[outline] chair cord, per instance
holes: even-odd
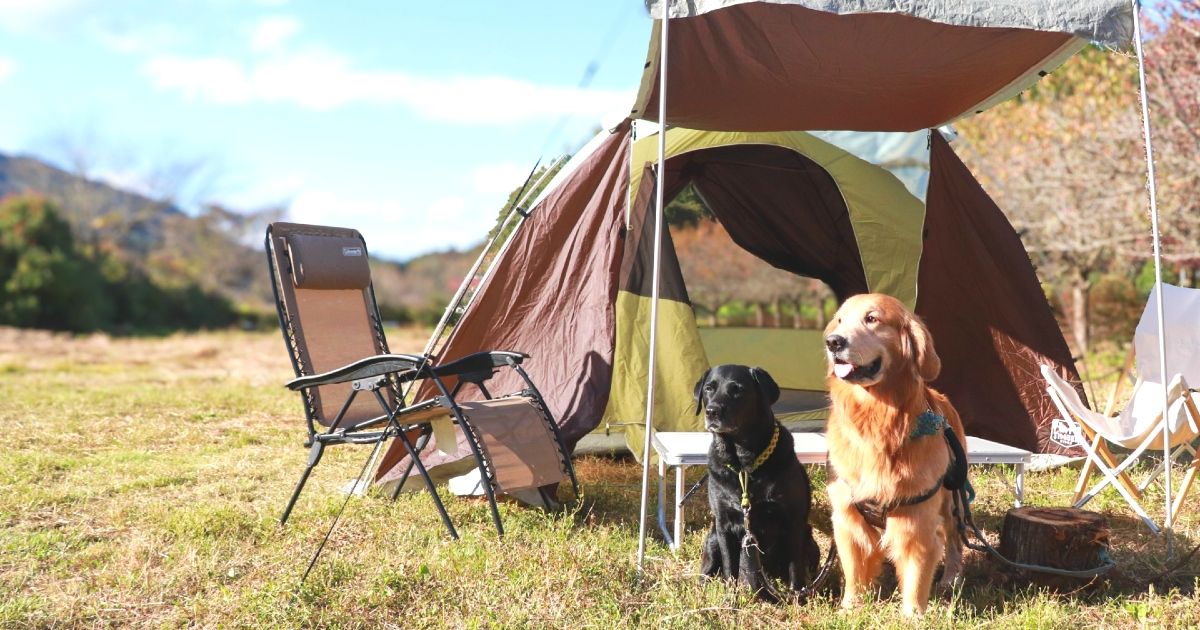
[[[344,501],[332,520],[328,529],[321,542],[316,549],[311,558],[298,586],[303,586],[307,578],[317,562],[324,548],[348,504],[350,500],[354,495],[357,488],[361,486],[367,470],[374,456],[374,451],[372,450],[355,480],[350,492],[348,492]],[[388,434],[385,430],[384,437]]]

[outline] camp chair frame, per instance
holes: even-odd
[[[1082,410],[1075,409],[1067,393],[1062,391],[1050,367],[1043,365],[1042,372],[1047,385],[1046,391],[1063,418],[1072,426],[1078,442],[1088,455],[1076,486],[1073,506],[1080,509],[1106,487],[1112,485],[1126,501],[1130,507],[1152,532],[1158,534],[1161,530],[1140,504],[1142,493],[1157,476],[1158,471],[1152,472],[1140,486],[1134,483],[1127,472],[1157,439],[1165,438],[1167,423],[1160,410],[1142,438],[1119,463],[1107,444],[1110,440],[1087,422]],[[1172,461],[1188,452],[1195,455],[1195,444],[1200,435],[1197,425],[1200,420],[1200,411],[1191,395],[1195,390],[1188,387],[1186,382],[1180,374],[1169,385],[1171,403],[1181,398],[1187,420],[1193,433],[1192,439],[1180,442],[1171,449]],[[1170,508],[1172,515],[1177,513],[1200,467],[1200,461],[1194,458],[1187,472],[1173,504]],[[1091,478],[1097,471],[1103,478],[1089,490],[1084,491]]]
[[[536,386],[521,364],[529,355],[511,351],[485,351],[466,356],[451,362],[423,366],[415,375],[416,378],[427,379],[433,383],[440,395],[421,404],[439,407],[450,414],[456,424],[461,428],[481,475],[481,484],[488,500],[493,522],[499,535],[503,535],[504,531],[495,495],[500,488],[492,462],[484,455],[483,438],[457,399],[464,386],[469,384],[477,388],[486,401],[497,400],[485,383],[495,375],[497,368],[512,368],[524,383],[526,389],[500,397],[505,398],[520,396],[528,398],[552,436],[557,447],[560,467],[571,481],[574,492],[578,495],[579,487],[569,450],[566,446],[557,423]],[[421,466],[418,457],[409,452],[410,461],[393,493],[393,498],[398,496],[414,465]],[[538,491],[546,508],[550,509],[552,501],[542,490]],[[447,388],[445,377],[455,377],[457,381],[453,388]],[[426,406],[427,413],[437,414],[432,407]]]
[[[281,524],[285,523],[312,471],[319,462],[326,446],[338,444],[378,444],[393,436],[399,439],[409,454],[416,458],[418,469],[431,495],[443,524],[453,538],[458,539],[458,535],[427,471],[420,462],[418,456],[432,431],[427,424],[403,426],[399,423],[399,417],[430,407],[431,403],[427,402],[399,409],[389,404],[379,390],[387,386],[395,386],[401,375],[408,376],[418,372],[423,360],[417,356],[388,354],[369,357],[343,367],[321,374],[296,378],[286,384],[287,388],[305,395],[310,387],[351,382],[351,390],[328,429],[323,432],[317,432],[310,413],[308,420],[309,434],[305,444],[310,447],[309,459],[281,517]],[[359,393],[368,390],[381,408],[382,416],[341,428],[341,421]],[[414,433],[418,434],[416,444],[410,438]]]
[[[313,470],[319,463],[326,447],[339,444],[369,444],[377,446],[391,437],[399,438],[408,452],[418,455],[428,441],[431,430],[428,424],[402,425],[398,417],[420,409],[422,405],[404,408],[399,375],[411,377],[426,360],[419,356],[388,353],[374,292],[369,280],[365,288],[367,315],[376,348],[382,352],[318,374],[309,374],[299,343],[297,325],[289,311],[280,285],[291,278],[292,269],[286,275],[279,265],[288,262],[288,254],[276,251],[274,242],[277,227],[288,233],[311,233],[354,239],[362,249],[362,258],[367,256],[366,243],[356,231],[295,224],[280,223],[267,226],[264,245],[280,329],[296,378],[286,384],[288,388],[301,394],[305,415],[307,434],[304,444],[310,449],[306,466],[280,517],[280,524],[286,524],[292,510]],[[314,395],[319,386],[350,383],[350,390],[323,432],[318,429],[320,412],[314,403]],[[370,391],[380,406],[380,415],[343,426],[344,419],[359,392]],[[457,540],[458,535],[427,471],[422,464],[419,471],[449,534]],[[388,393],[394,404],[384,398],[381,389]]]
[[[516,394],[526,396],[554,438],[562,470],[567,473],[578,495],[578,484],[571,459],[556,422],[532,380],[520,364],[528,355],[506,351],[480,352],[443,365],[435,365],[433,357],[389,353],[368,270],[363,295],[374,349],[381,352],[319,374],[307,374],[298,329],[286,306],[297,299],[291,295],[285,300],[280,287],[296,270],[283,274],[280,266],[293,264],[288,253],[276,251],[276,226],[284,231],[283,239],[292,234],[350,239],[366,258],[366,242],[356,230],[280,223],[269,226],[266,233],[266,251],[281,330],[296,377],[286,387],[302,394],[308,435],[304,445],[311,447],[307,465],[280,519],[285,523],[313,469],[320,462],[325,446],[348,443],[377,445],[391,437],[399,437],[410,460],[401,486],[416,466],[452,538],[458,537],[420,455],[432,436],[431,419],[449,413],[462,430],[482,477],[497,531],[503,534],[494,492],[498,486],[495,474],[483,453],[479,434],[455,399],[464,384],[474,384],[488,401],[493,398],[485,383],[501,366],[514,368],[527,388]],[[322,416],[314,401],[317,387],[349,383],[350,388],[335,417]],[[343,426],[343,421],[360,391],[370,391],[383,413]],[[401,385],[420,380],[431,380],[441,395],[406,407]],[[443,377],[458,377],[453,391],[447,389]],[[327,426],[324,431],[318,430],[318,423]]]
[[[1103,412],[1105,416],[1113,416],[1116,412],[1116,405],[1123,383],[1133,380],[1132,390],[1136,391],[1143,381],[1134,371],[1136,355],[1136,347],[1131,344],[1109,392],[1109,396]],[[1183,455],[1191,455],[1193,459],[1177,492],[1172,508],[1172,514],[1177,514],[1180,507],[1198,472],[1197,451],[1195,443],[1183,443],[1171,453],[1172,464]],[[1135,486],[1127,473],[1123,472],[1116,477],[1134,496],[1140,499],[1141,495],[1162,472],[1162,468],[1155,466],[1143,481]],[[1090,428],[1085,425],[1080,427],[1093,444],[1101,458],[1111,469],[1116,467],[1115,459],[1104,440],[1099,438]],[[1090,458],[1086,461],[1076,486],[1073,502],[1078,502],[1085,496],[1086,484],[1095,471],[1095,463]],[[1200,414],[1197,415],[1193,400],[1190,411],[1197,422],[1200,422]],[[1182,386],[1189,393],[1197,393],[1197,388],[1187,388],[1186,383]]]

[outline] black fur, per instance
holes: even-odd
[[[704,543],[701,572],[707,576],[721,576],[745,582],[763,599],[774,599],[766,578],[781,580],[792,589],[802,589],[815,575],[820,554],[808,522],[811,505],[811,488],[807,474],[795,456],[791,433],[782,429],[775,450],[763,464],[749,476],[750,527],[762,554],[743,548],[745,532],[741,502],[742,491],[736,470],[748,468],[767,447],[777,424],[770,406],[779,399],[779,387],[764,369],[735,365],[719,365],[705,372],[695,386],[697,413],[704,412],[706,429],[715,435],[708,456],[709,477],[708,496],[714,524]]]

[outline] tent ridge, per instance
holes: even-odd
[[[1122,0],[1042,0],[1035,3],[1028,0],[928,0],[920,1],[888,0],[646,0],[646,6],[654,20],[662,18],[664,5],[669,5],[668,13],[671,19],[693,17],[727,7],[754,2],[779,5],[794,5],[814,10],[841,15],[873,13],[901,14],[947,25],[986,28],[1011,28],[1063,33],[1117,48],[1129,47],[1133,34],[1132,3]]]

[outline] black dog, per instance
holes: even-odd
[[[762,599],[776,600],[770,581],[780,579],[793,589],[802,589],[815,574],[820,554],[808,522],[811,505],[810,481],[803,467],[795,458],[793,437],[775,418],[770,406],[779,399],[779,387],[764,369],[735,365],[717,365],[704,373],[694,387],[698,413],[704,411],[706,429],[714,434],[708,457],[708,496],[714,524],[704,543],[701,572],[705,575],[735,578],[749,585]],[[748,513],[743,510],[743,479],[747,479],[745,493],[749,500]],[[748,516],[750,539],[745,525]]]

